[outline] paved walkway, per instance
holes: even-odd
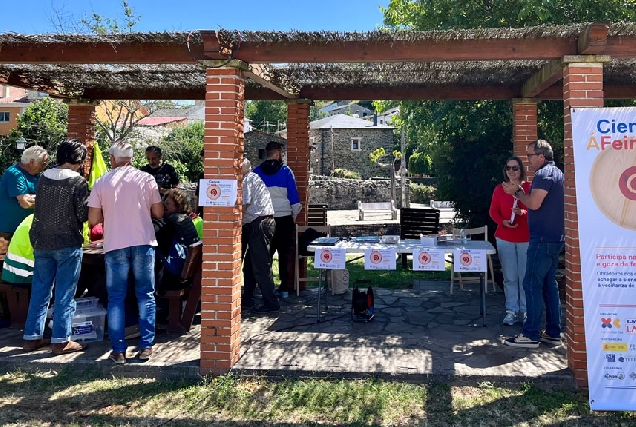
[[[502,344],[504,336],[520,332],[521,324],[506,328],[501,324],[505,297],[500,291],[487,294],[487,327],[481,326],[478,285],[467,285],[464,291],[456,290],[455,295],[450,295],[448,281],[421,281],[404,290],[376,289],[376,317],[371,323],[353,323],[350,318],[351,290],[340,296],[329,296],[329,306],[321,322],[317,323],[317,292],[315,288],[282,301],[282,311],[275,315],[243,314],[241,357],[233,370],[242,375],[252,375],[314,377],[361,377],[376,376],[411,381],[435,380],[476,382],[489,380],[517,382],[531,380],[557,382],[562,386],[573,385],[572,377],[567,368],[566,351],[563,345],[556,347],[541,346],[535,350],[509,348]],[[109,341],[93,343],[86,353],[52,357],[48,349],[29,354],[21,353],[21,331],[17,328],[0,329],[0,369],[57,369],[70,363],[75,369],[100,370],[105,374],[160,377],[169,376],[197,377],[198,372],[200,328],[196,325],[190,333],[180,337],[158,333],[153,360],[140,364],[131,359],[125,366],[114,366],[107,358],[109,350]],[[131,345],[127,357],[132,357],[135,349]]]

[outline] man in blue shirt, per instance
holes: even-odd
[[[518,199],[528,208],[528,221],[530,232],[530,239],[527,255],[526,272],[523,285],[526,296],[527,319],[523,327],[522,333],[505,341],[506,345],[516,347],[537,348],[540,342],[556,345],[561,343],[561,304],[559,295],[558,284],[555,279],[559,255],[564,245],[564,177],[562,171],[554,164],[552,147],[544,140],[537,140],[527,145],[527,155],[530,166],[536,170],[530,193],[526,194],[520,186],[512,183],[503,183],[504,190]],[[544,302],[546,307],[546,329],[541,331]]]
[[[296,261],[293,252],[295,241],[295,220],[302,208],[294,175],[290,168],[283,164],[283,144],[271,140],[266,147],[266,160],[253,171],[263,180],[269,191],[274,210],[275,232],[270,249],[270,253],[273,257],[274,252],[278,251],[279,259],[279,274],[281,283],[279,291],[281,297],[286,299],[289,290],[293,288],[290,276],[294,269]]]
[[[21,157],[21,162],[10,167],[6,170],[0,179],[0,237],[10,239],[20,223],[29,215],[33,213],[37,183],[41,172],[46,166],[48,159],[48,152],[41,146],[32,146],[25,150]]]

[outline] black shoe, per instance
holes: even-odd
[[[260,313],[279,312],[280,310],[280,306],[273,306],[261,305],[263,306],[256,307],[251,310],[255,313]]]

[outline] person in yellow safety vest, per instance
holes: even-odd
[[[30,241],[29,232],[33,220],[34,214],[30,214],[20,223],[11,239],[5,259],[2,271],[2,280],[12,284],[30,284],[32,281],[34,265],[34,259],[33,248]]]

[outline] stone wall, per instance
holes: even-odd
[[[309,204],[327,204],[330,210],[346,210],[357,209],[357,201],[368,202],[383,202],[391,200],[390,193],[390,180],[355,180],[317,176],[310,177],[310,187],[309,191],[310,197]],[[196,183],[181,183],[180,187],[187,195],[190,206],[194,211],[196,196],[195,191],[196,187]],[[401,192],[399,179],[396,179],[396,208],[400,208]],[[407,200],[410,199],[409,186],[408,178],[406,183],[407,193]]]
[[[358,172],[363,179],[374,177],[389,177],[389,168],[384,168],[370,163],[369,154],[378,148],[383,147],[387,153],[393,152],[394,140],[393,128],[368,127],[370,128],[340,129],[333,129],[333,156],[332,152],[332,129],[316,129],[310,130],[310,138],[315,148],[311,153],[311,162],[313,174],[328,175],[332,172],[332,162],[335,169],[345,169]],[[360,145],[358,150],[352,150],[352,138],[360,138]]]
[[[357,209],[357,201],[368,202],[385,202],[391,200],[391,195],[390,180],[356,180],[336,178],[332,178],[321,176],[312,176],[310,180],[309,204],[327,204],[330,210],[344,210]],[[401,208],[401,191],[399,179],[396,179],[396,208]],[[409,198],[409,187],[407,178],[406,186],[407,192],[407,201]]]
[[[244,151],[245,155],[250,161],[253,168],[257,167],[265,158],[265,148],[268,142],[273,141],[277,141],[283,143],[286,150],[287,143],[286,139],[257,130],[253,130],[244,134]],[[260,154],[262,154],[259,157],[259,150],[262,150]]]

